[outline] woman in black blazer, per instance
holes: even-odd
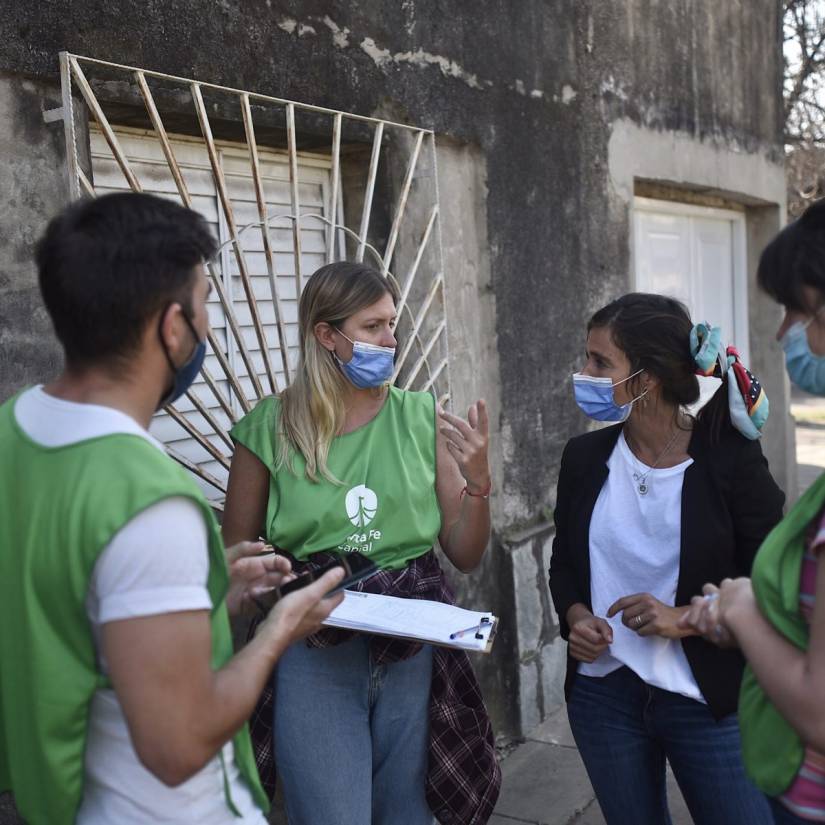
[[[763,798],[744,776],[735,712],[743,662],[739,653],[718,648],[678,625],[696,591],[706,582],[748,574],[758,546],[781,517],[784,496],[772,478],[757,439],[768,405],[756,380],[739,363],[734,349],[721,350],[719,330],[693,326],[682,303],[661,296],[631,293],[595,313],[588,326],[586,368],[573,378],[577,403],[592,418],[620,423],[573,438],[564,449],[558,483],[550,586],[563,637],[569,641],[565,691],[572,730],[608,825],[670,823],[665,793],[665,760],[669,760],[696,825],[766,825],[773,820]],[[722,376],[723,384],[696,418],[684,410],[700,398],[696,372]]]

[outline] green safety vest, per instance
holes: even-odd
[[[265,525],[260,527],[269,542],[292,553],[299,560],[319,551],[360,551],[384,569],[399,569],[431,549],[441,528],[441,514],[435,491],[436,457],[435,399],[430,393],[411,392],[391,387],[383,407],[371,421],[354,431],[334,438],[329,449],[328,468],[343,484],[339,486],[323,479],[314,483],[305,476],[305,461],[301,455],[293,454],[293,473],[285,466],[275,471],[278,439],[280,400],[276,397],[265,398],[231,430],[232,437],[256,455],[271,472]]]
[[[814,483],[787,515],[766,538],[759,550],[752,569],[752,586],[761,611],[777,632],[800,650],[808,650],[809,628],[800,610],[800,580],[806,532],[810,524],[825,505],[825,475]],[[740,695],[739,715],[744,761],[748,773],[761,790],[771,796],[777,796],[787,790],[802,765],[805,746],[796,732],[782,716],[761,688],[750,666],[745,669]]]
[[[29,439],[14,419],[14,398],[0,406],[0,687],[0,791],[12,790],[21,815],[33,825],[69,825],[74,822],[83,794],[85,745],[90,702],[96,690],[110,685],[97,666],[93,637],[85,606],[89,582],[99,555],[116,533],[136,515],[161,500],[176,496],[188,497],[198,504],[208,527],[210,563],[207,586],[212,602],[212,668],[221,668],[233,654],[232,640],[225,600],[229,579],[220,532],[206,499],[187,472],[139,435],[112,434],[57,448],[46,448]],[[269,804],[259,782],[247,726],[233,738],[235,760],[258,805],[267,811]],[[224,770],[228,810],[238,814],[231,800]]]

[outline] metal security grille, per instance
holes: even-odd
[[[307,277],[320,265],[337,260],[366,261],[395,283],[399,292],[399,348],[394,381],[403,388],[431,391],[442,404],[450,398],[445,291],[440,234],[435,138],[428,130],[64,53],[60,55],[63,109],[58,114],[64,121],[72,198],[126,188],[172,197],[205,215],[222,244],[218,256],[207,264],[215,298],[209,308],[208,356],[198,382],[180,400],[157,415],[152,428],[172,456],[194,473],[217,508],[221,507],[232,448],[228,432],[232,424],[266,394],[277,392],[289,383],[298,356],[297,301]],[[79,95],[90,113],[90,168],[80,163],[75,105]],[[238,134],[227,140],[215,136],[214,125],[222,129],[234,120]],[[199,134],[177,135],[188,114]],[[122,125],[136,120],[135,111],[147,122],[141,129]],[[266,143],[256,140],[256,129],[266,133]]]

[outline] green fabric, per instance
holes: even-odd
[[[97,557],[119,529],[145,508],[172,496],[187,496],[200,506],[208,527],[210,563],[207,586],[212,602],[212,667],[220,667],[232,656],[232,640],[225,600],[229,580],[222,542],[216,520],[197,485],[183,469],[140,436],[124,434],[109,435],[58,448],[45,448],[31,441],[15,423],[13,398],[0,408],[0,618],[0,791],[12,790],[21,815],[32,825],[68,825],[74,822],[83,792],[85,742],[90,702],[95,691],[109,684],[97,668],[93,638],[84,603]],[[248,731],[245,726],[234,739],[236,763],[261,808],[269,807],[257,775]]]
[[[799,604],[801,567],[804,553],[805,533],[825,504],[825,475],[806,492],[795,506],[767,537],[758,552],[752,570],[753,589],[760,609],[772,626],[790,642],[801,650],[808,648],[809,628],[801,613]],[[804,758],[804,744],[794,730],[783,718],[759,685],[752,669],[748,666],[745,671],[740,694],[739,714],[744,760],[748,773],[761,790],[770,796],[778,796],[788,788],[798,772]]]
[[[373,420],[353,432],[336,437],[329,448],[328,468],[344,484],[336,485],[323,479],[316,483],[306,478],[304,457],[293,455],[293,473],[286,467],[275,470],[280,402],[277,397],[265,398],[231,430],[232,437],[256,455],[271,472],[266,521],[261,533],[274,545],[302,559],[317,551],[358,551],[370,557],[379,567],[398,570],[433,547],[441,526],[441,515],[435,491],[436,444],[434,397],[427,393],[410,392],[391,387],[384,405]]]

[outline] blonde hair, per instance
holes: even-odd
[[[347,383],[332,354],[318,342],[314,331],[317,324],[323,321],[336,328],[355,313],[376,303],[388,292],[397,304],[398,296],[394,285],[375,270],[362,264],[339,262],[320,267],[308,280],[299,300],[299,320],[300,354],[296,372],[290,385],[280,393],[281,407],[276,469],[285,466],[294,473],[293,454],[299,453],[306,462],[305,477],[316,483],[321,477],[335,484],[341,483],[329,470],[327,460],[331,443],[343,426],[345,415],[343,399]]]

